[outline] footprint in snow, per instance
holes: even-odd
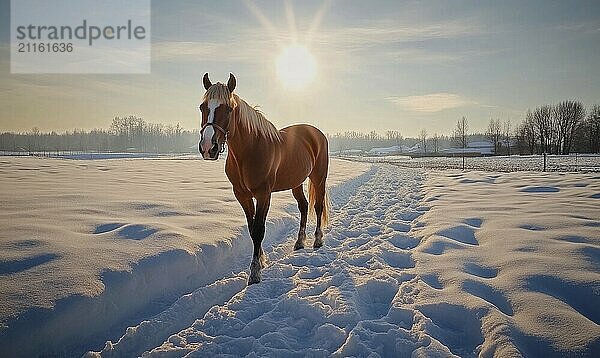
[[[519,226],[519,227],[526,230],[535,231],[541,231],[546,230],[546,228],[542,226],[534,224],[523,224]]]
[[[495,278],[498,273],[498,269],[484,266],[474,263],[465,263],[464,267],[464,271],[469,274],[475,276],[482,278],[488,279]]]
[[[530,186],[532,187],[527,187],[520,189],[521,192],[530,193],[553,193],[558,192],[561,190],[560,189],[556,187],[546,186]]]
[[[483,219],[479,218],[467,218],[469,219],[465,219],[463,222],[468,225],[477,228],[481,228],[483,221]]]
[[[444,237],[438,236],[432,236],[427,241],[428,246],[423,249],[423,252],[433,255],[443,255],[446,251],[454,249],[462,249],[466,248],[466,245],[451,241]]]
[[[505,296],[498,290],[492,287],[478,281],[466,280],[463,284],[464,290],[474,296],[476,296],[498,308],[501,312],[508,316],[513,316],[513,311],[512,306]]]
[[[20,259],[4,261],[0,261],[0,276],[18,273],[47,263],[56,260],[59,256],[53,253],[45,253]]]
[[[440,280],[438,275],[436,274],[428,274],[424,275],[421,275],[421,280],[431,287],[438,290],[443,289],[443,285]]]
[[[475,237],[475,233],[474,229],[470,226],[464,225],[459,225],[442,230],[438,232],[438,235],[443,236],[448,238],[465,244],[474,245],[478,245],[479,243]]]

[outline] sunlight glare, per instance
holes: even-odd
[[[284,48],[283,50],[276,60],[276,67],[277,77],[287,86],[298,89],[303,87],[313,81],[316,76],[316,61],[314,57],[306,47],[298,44],[293,44]]]

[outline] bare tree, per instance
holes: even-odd
[[[504,124],[504,134],[507,151],[507,153],[510,157],[511,153],[511,129],[512,131],[510,117]]]
[[[523,155],[525,152],[527,147],[526,136],[526,128],[525,121],[522,121],[524,122],[519,123],[515,129],[515,145],[518,155]]]
[[[468,144],[468,123],[467,119],[463,116],[462,118],[457,121],[456,127],[454,131],[454,141],[458,144],[460,148],[467,148]],[[465,152],[463,149],[462,154],[462,169],[465,170]]]
[[[500,121],[499,119],[495,119],[491,118],[489,122],[488,127],[486,134],[488,138],[492,143],[494,147],[494,154],[498,155],[499,154],[499,150],[502,131],[501,133],[501,126]]]
[[[386,132],[386,138],[389,143],[392,143],[397,146],[400,146],[402,140],[402,136],[399,131],[393,130],[389,130],[387,131]]]
[[[594,153],[600,153],[600,106],[594,105],[586,118],[579,126],[572,144],[577,145],[577,149],[581,152]]]
[[[424,129],[423,128],[420,132],[419,137],[421,145],[421,150],[422,148],[423,153],[427,153],[427,140],[428,134],[426,130]]]
[[[554,108],[553,115],[555,134],[556,132],[555,153],[558,154],[569,154],[571,149],[575,132],[579,125],[585,119],[585,110],[583,104],[577,101],[567,100],[557,104]]]
[[[552,114],[553,110],[551,105],[543,105],[542,106],[535,108],[532,114],[532,118],[535,125],[540,145],[540,153],[546,153],[550,152],[551,148],[552,134]]]
[[[33,127],[28,137],[28,142],[27,146],[29,154],[33,152],[41,150],[40,149],[40,131],[38,127]]]
[[[437,154],[439,150],[439,137],[436,131],[433,136],[431,141],[432,143],[433,148],[433,152]]]
[[[529,150],[529,154],[535,154],[535,148],[537,140],[537,135],[535,122],[533,117],[533,113],[529,110],[526,115],[526,119],[523,123],[523,132],[524,140]]]
[[[457,123],[456,127],[454,131],[454,140],[457,145],[461,148],[467,148],[468,144],[468,123],[467,119],[463,116],[462,118],[457,121]]]
[[[600,153],[600,106],[595,105],[592,109],[586,120],[588,128],[589,146],[589,151],[593,153]]]

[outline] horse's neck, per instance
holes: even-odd
[[[259,137],[255,133],[251,133],[249,129],[238,121],[235,124],[235,131],[228,140],[228,151],[235,155],[239,156],[246,152],[250,150],[255,146],[259,144]]]

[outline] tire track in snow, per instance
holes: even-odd
[[[389,166],[379,166],[364,177],[332,191],[333,204],[332,227],[326,234],[325,246],[316,251],[308,249],[290,253],[295,237],[295,223],[269,254],[270,266],[263,270],[263,281],[259,284],[244,288],[224,304],[212,307],[204,316],[189,327],[172,336],[160,346],[144,355],[155,357],[231,355],[326,356],[364,356],[374,353],[383,356],[392,356],[416,354],[452,356],[449,349],[425,332],[430,321],[419,312],[409,308],[419,290],[411,251],[420,241],[408,235],[416,220],[428,208],[420,206],[420,191],[424,176],[419,170],[398,170]]]

